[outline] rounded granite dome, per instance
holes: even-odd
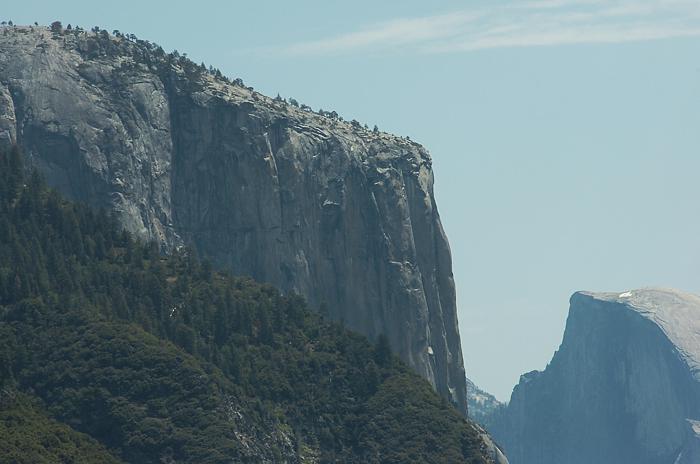
[[[617,293],[607,292],[603,293],[579,292],[572,297],[572,305],[577,296],[583,296],[603,302],[617,303],[626,307],[652,322],[658,326],[677,350],[680,356],[687,364],[696,379],[700,382],[700,297],[692,294],[673,289],[661,288],[645,288]]]

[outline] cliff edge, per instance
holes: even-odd
[[[113,211],[127,229],[143,239],[158,241],[166,250],[188,245],[219,266],[306,296],[312,306],[373,339],[384,333],[398,354],[466,414],[466,387],[458,326],[450,251],[434,200],[431,161],[426,149],[413,142],[343,121],[333,113],[318,114],[262,95],[236,81],[232,82],[175,53],[169,55],[152,43],[120,34],[34,27],[4,27],[0,29],[0,143],[18,143],[51,183],[71,198]]]
[[[700,300],[697,296],[670,289],[647,288],[617,293],[579,292],[573,295],[562,344],[545,371],[525,374],[515,388],[507,408],[494,418],[489,430],[504,447],[512,464],[592,463],[607,464],[672,464],[696,462],[699,455],[700,378]]]

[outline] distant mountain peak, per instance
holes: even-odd
[[[545,370],[524,375],[514,389],[508,406],[486,418],[490,431],[504,447],[512,464],[617,464],[624,463],[647,464],[696,464],[700,455],[700,441],[697,424],[700,413],[700,374],[698,361],[700,350],[700,297],[676,290],[657,287],[606,293],[578,292],[571,297],[569,314],[562,344]]]

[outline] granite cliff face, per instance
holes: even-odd
[[[671,464],[700,462],[700,432],[700,297],[671,290],[646,289],[616,294],[577,293],[573,295],[563,342],[545,371],[524,374],[513,392],[510,403],[502,416],[496,418],[490,430],[505,449],[513,464]]]
[[[466,413],[466,385],[458,330],[450,252],[433,196],[431,161],[426,149],[415,143],[267,98],[240,83],[234,85],[179,56],[168,55],[149,42],[92,32],[9,27],[0,29],[0,143],[19,143],[52,184],[74,199],[114,211],[126,228],[144,239],[158,240],[166,250],[187,244],[219,266],[303,295],[316,307],[371,338],[385,333],[396,351],[441,393]]]

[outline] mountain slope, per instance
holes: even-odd
[[[116,459],[94,440],[52,419],[26,396],[11,390],[3,390],[0,394],[0,462],[19,464],[48,464],[58,462],[76,462],[88,464],[117,464],[121,461]]]
[[[8,154],[0,153],[0,370],[0,391],[18,392],[39,406],[61,440],[24,437],[25,445],[37,450],[38,460],[52,461],[68,440],[78,444],[72,455],[103,456],[103,461],[146,463],[310,462],[429,463],[446,462],[489,463],[488,446],[478,429],[464,419],[448,402],[436,395],[429,384],[392,356],[385,336],[375,344],[309,311],[301,297],[281,294],[272,287],[219,273],[184,251],[162,257],[156,245],[144,245],[122,232],[111,217],[62,200],[57,193],[45,188],[38,174],[24,175],[17,149]],[[14,426],[1,404],[0,449],[12,449]]]
[[[673,464],[697,462],[699,439],[697,422],[700,418],[700,297],[668,289],[643,289],[620,293],[576,293],[571,299],[571,307],[562,344],[545,371],[525,374],[515,388],[507,408],[491,421],[490,431],[505,448],[511,462],[517,464],[591,463],[608,464]]]
[[[469,417],[476,422],[487,428],[490,426],[490,421],[499,414],[500,411],[507,406],[500,402],[491,394],[481,389],[475,384],[471,380],[467,379],[468,405]]]
[[[177,54],[165,54],[159,46],[123,35],[36,27],[5,27],[0,30],[0,142],[21,144],[50,183],[71,198],[109,209],[129,231],[146,240],[156,240],[168,251],[187,244],[219,267],[305,296],[312,307],[327,311],[333,319],[374,339],[384,333],[397,353],[445,397],[466,414],[466,390],[449,247],[441,225],[432,190],[433,178],[429,154],[418,144],[343,121],[334,113],[317,113],[265,97],[238,82],[232,83]]]

